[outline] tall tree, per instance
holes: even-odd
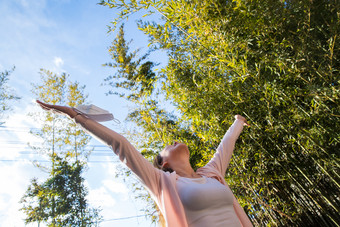
[[[136,109],[129,115],[129,119],[135,122],[144,130],[145,139],[139,141],[146,154],[153,154],[171,139],[184,140],[193,152],[192,163],[199,167],[205,164],[212,156],[216,147],[232,120],[231,116],[238,113],[248,118],[252,126],[241,136],[226,177],[227,181],[252,221],[256,225],[284,226],[289,225],[309,226],[314,225],[327,226],[340,225],[339,210],[339,140],[340,113],[339,100],[340,80],[339,1],[322,0],[318,1],[201,1],[168,1],[103,1],[102,4],[114,8],[119,8],[121,13],[113,25],[127,18],[136,11],[146,10],[150,14],[160,13],[161,17],[156,21],[140,20],[138,24],[140,29],[148,34],[151,50],[166,50],[169,60],[167,64],[157,75],[151,67],[155,64],[128,51],[128,43],[114,41],[111,50],[113,62],[107,66],[119,67],[118,73],[107,80],[114,91],[118,88],[124,88],[130,91],[122,96],[138,104]],[[159,108],[165,98],[175,107],[177,113],[173,116],[165,109]]]
[[[24,205],[22,209],[27,215],[25,222],[26,224],[34,222],[43,222],[50,226],[97,226],[99,223],[101,218],[98,209],[90,208],[87,204],[86,196],[88,191],[84,185],[84,179],[81,175],[84,170],[84,165],[79,163],[78,161],[71,163],[57,156],[55,159],[55,163],[53,171],[45,181],[40,184],[36,178],[32,179],[31,183],[21,201]],[[53,201],[54,206],[51,205],[51,197],[53,197]]]
[[[0,126],[4,123],[4,119],[5,113],[11,109],[9,103],[9,101],[13,100],[17,100],[20,99],[11,89],[7,84],[9,80],[9,78],[11,74],[14,70],[14,68],[10,71],[5,70],[7,71],[0,72]]]
[[[47,172],[50,177],[40,184],[37,179],[33,179],[31,184],[20,202],[24,205],[22,209],[27,216],[26,223],[35,222],[44,222],[51,226],[62,226],[66,225],[83,226],[90,226],[96,224],[100,221],[99,210],[90,208],[86,200],[87,191],[84,184],[84,180],[81,175],[86,167],[87,159],[90,152],[86,147],[90,139],[72,120],[47,112],[31,114],[36,119],[42,120],[42,130],[31,132],[43,141],[41,146],[32,146],[32,148],[42,155],[45,155],[50,163],[50,167],[36,162],[36,165]],[[86,95],[84,95],[84,86],[80,86],[79,83],[73,83],[68,81],[68,75],[64,74],[58,75],[46,70],[41,70],[41,84],[33,85],[33,93],[41,100],[47,103],[67,105],[73,107],[84,103],[86,99]]]

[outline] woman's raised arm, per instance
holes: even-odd
[[[60,114],[65,115],[75,120],[79,124],[81,125],[83,129],[104,143],[112,148],[115,154],[119,156],[119,159],[131,169],[138,177],[141,181],[154,195],[158,195],[159,192],[160,170],[154,168],[150,162],[143,157],[125,137],[106,127],[93,120],[90,119],[83,115],[78,113],[73,109],[69,107],[65,106],[51,105],[37,101],[38,104],[45,110],[55,112]]]
[[[236,141],[238,138],[243,129],[243,125],[248,125],[246,119],[240,115],[236,115],[234,123],[232,124],[224,136],[216,151],[213,158],[211,159],[207,165],[207,166],[211,166],[215,168],[220,172],[223,177],[229,164],[235,145]]]

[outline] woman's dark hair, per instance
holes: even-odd
[[[163,158],[159,153],[154,159],[153,163],[154,167],[155,167],[164,171],[164,172],[168,172],[172,173],[173,171],[174,170],[168,167],[162,167],[163,163]]]

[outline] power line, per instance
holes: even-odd
[[[22,141],[18,140],[17,141],[15,140],[8,141],[2,140],[0,140],[0,146],[2,142],[3,144],[7,145],[8,144],[23,144],[27,145],[27,142]],[[86,147],[93,147],[91,148],[103,147],[108,148],[108,146],[106,145],[86,145]],[[43,144],[39,142],[35,142],[35,143],[31,145],[38,144],[36,145],[41,144]]]
[[[147,215],[143,214],[145,215],[138,215],[134,216],[124,217],[112,219],[103,220],[102,222],[114,221],[128,219],[136,218],[140,217],[144,217]]]
[[[44,152],[38,152],[33,149],[28,148],[30,147],[18,146],[1,146],[0,144],[0,146],[2,149],[2,151],[7,150],[16,150],[17,153],[28,155],[31,154],[40,154]],[[91,155],[98,156],[110,156],[113,154],[113,150],[110,149],[104,150],[84,149],[80,152],[91,152]],[[69,149],[65,148],[60,150],[61,152],[64,151],[70,151],[73,149]],[[1,152],[0,150],[0,153],[4,153],[5,152]],[[45,149],[48,150],[48,148]],[[78,152],[79,154],[79,150]]]
[[[33,151],[35,151],[35,149],[32,149],[28,146],[21,145],[19,144],[15,145],[9,144],[1,145],[0,143],[0,147],[3,148],[7,148],[12,150],[14,149],[18,150],[22,149],[26,149],[19,152],[25,152],[38,153]],[[112,152],[112,150],[110,149],[99,149],[101,150],[93,149],[83,149],[80,151],[88,152],[92,151],[90,152],[97,154],[103,153],[107,154],[111,154]],[[39,147],[39,148],[48,150],[48,148],[43,147]],[[66,148],[64,149],[59,149],[62,150],[70,150],[70,148]],[[30,150],[25,150],[28,149]]]
[[[35,162],[48,163],[51,161],[47,160],[36,160],[20,159],[0,159],[0,162]],[[86,162],[89,163],[117,163],[117,161],[111,160],[113,161],[106,160],[108,161],[98,160],[99,161],[95,160],[90,160]]]

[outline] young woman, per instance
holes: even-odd
[[[149,162],[121,135],[91,119],[85,115],[78,112],[74,109],[66,106],[51,105],[36,101],[43,109],[63,114],[75,120],[83,129],[111,147],[120,160],[124,163],[135,173],[151,194],[165,218],[166,225],[170,227],[218,227],[225,226],[232,227],[247,226],[252,226],[251,222],[229,188],[224,179],[225,173],[231,158],[236,141],[243,128],[247,123],[245,118],[239,115],[235,115],[235,121],[223,138],[214,156],[207,165],[199,169],[195,172],[189,162],[190,153],[188,147],[183,143],[174,142],[172,145],[168,145],[155,159],[155,166],[161,169],[156,168]]]

